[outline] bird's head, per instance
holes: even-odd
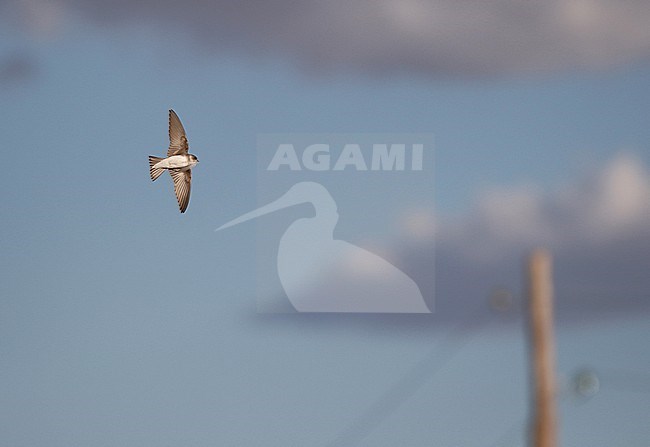
[[[190,160],[193,162],[199,163],[197,162],[199,162],[198,158],[194,155],[193,154],[189,154]]]

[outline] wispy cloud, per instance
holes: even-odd
[[[611,160],[598,172],[549,194],[545,194],[531,186],[523,186],[486,192],[479,199],[469,216],[442,229],[442,235],[446,240],[455,244],[467,255],[479,259],[495,259],[499,253],[524,245],[545,245],[556,250],[564,250],[588,244],[604,244],[633,236],[650,228],[650,176],[640,161],[631,155],[623,153]]]
[[[0,21],[4,21],[6,25],[21,28],[32,38],[39,40],[45,40],[54,38],[59,35],[64,27],[66,14],[70,9],[64,1],[32,0],[0,0]]]
[[[537,246],[549,247],[555,257],[557,301],[560,317],[588,318],[616,313],[627,313],[650,309],[650,277],[647,273],[650,262],[650,171],[638,158],[622,152],[596,171],[553,192],[546,192],[529,185],[489,191],[479,197],[473,209],[455,218],[440,218],[436,225],[435,278],[432,273],[434,262],[430,242],[413,243],[411,249],[402,254],[409,272],[419,284],[424,284],[427,297],[435,289],[435,306],[438,316],[444,319],[460,318],[471,307],[487,300],[489,294],[495,287],[504,286],[516,294],[523,292],[523,257],[530,249]]]
[[[394,72],[417,73],[427,76],[493,76],[577,69],[596,69],[647,59],[650,55],[650,3],[640,0],[536,0],[523,2],[516,0],[337,0],[325,2],[274,0],[265,1],[245,0],[237,2],[194,0],[179,2],[166,0],[98,1],[61,0],[57,4],[81,12],[82,16],[105,24],[129,21],[133,23],[159,23],[161,33],[176,37],[182,31],[195,37],[202,47],[215,51],[237,49],[246,54],[284,57],[310,69],[321,71],[343,69],[380,75]]]
[[[27,54],[19,52],[15,52],[5,56],[0,56],[0,85],[5,84],[12,84],[25,81],[34,76],[38,70],[36,62]]]

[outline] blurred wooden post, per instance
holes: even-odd
[[[557,443],[556,388],[555,367],[555,347],[554,340],[552,262],[551,256],[546,250],[536,249],[531,254],[528,260],[528,271],[530,335],[532,352],[531,358],[532,366],[532,381],[534,390],[534,400],[532,409],[533,417],[531,434],[533,447],[556,447]]]

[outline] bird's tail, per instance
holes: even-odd
[[[154,181],[164,172],[164,168],[154,168],[154,165],[163,160],[163,158],[153,156],[149,156],[148,159],[149,159],[150,173],[150,174],[152,181]]]

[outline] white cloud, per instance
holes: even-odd
[[[601,175],[597,178],[592,187],[591,201],[586,204],[590,206],[586,211],[589,215],[592,228],[595,236],[609,237],[624,233],[638,227],[650,225],[650,180],[647,173],[637,160],[626,156],[621,156],[608,165]]]
[[[166,0],[100,1],[61,0],[56,3],[81,12],[83,16],[104,23],[130,21],[134,23],[159,23],[161,35],[176,39],[179,30],[194,35],[203,47],[217,51],[236,48],[253,55],[265,54],[280,55],[315,70],[346,69],[380,75],[389,72],[418,73],[429,76],[476,76],[547,72],[560,70],[601,68],[649,58],[650,51],[650,2],[643,0],[530,0],[335,0],[326,2],[275,0],[260,2],[252,0],[226,1],[189,0],[184,2]],[[46,15],[32,14],[48,27],[52,17],[59,15],[47,11]],[[29,5],[40,5],[30,0]]]
[[[545,195],[533,188],[526,186],[490,191],[481,196],[469,215],[444,224],[439,235],[445,242],[454,244],[466,254],[477,259],[494,259],[515,248],[524,249],[541,244],[558,250],[583,244],[603,244],[631,236],[650,228],[650,174],[639,160],[628,154],[620,154],[607,163],[602,170],[575,184],[568,185],[555,192]]]
[[[400,255],[403,267],[421,287],[431,306],[443,321],[466,317],[468,311],[487,301],[490,291],[502,286],[520,297],[524,292],[523,261],[530,249],[540,245],[550,249],[554,258],[557,307],[561,318],[583,319],[615,313],[636,312],[650,309],[650,274],[650,170],[637,158],[629,154],[621,153],[590,174],[551,192],[545,192],[529,185],[491,190],[481,195],[472,209],[459,217],[437,216],[435,248],[431,243],[412,244]],[[431,273],[435,263],[435,278]]]

